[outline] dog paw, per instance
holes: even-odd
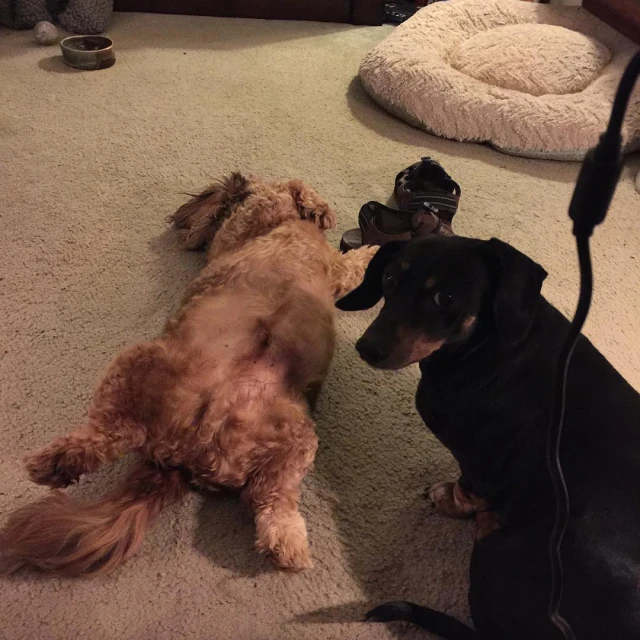
[[[437,511],[441,514],[451,518],[462,519],[472,518],[480,509],[485,507],[485,502],[463,490],[458,483],[448,482],[441,482],[433,485],[427,491],[427,495],[430,500]]]
[[[280,568],[292,571],[299,571],[312,568],[313,563],[307,541],[304,543],[294,543],[283,541],[283,543],[273,550],[269,554],[275,564]]]
[[[33,482],[53,488],[64,488],[79,480],[81,473],[74,471],[66,464],[64,451],[54,454],[48,452],[42,452],[31,456],[26,459],[25,464],[29,477]]]
[[[279,517],[272,517],[268,523],[258,527],[258,539],[256,545],[259,551],[266,553],[278,567],[289,570],[298,571],[312,567],[313,565],[309,548],[305,523],[300,514],[289,514]]]
[[[438,482],[428,488],[425,492],[425,497],[430,500],[434,507],[438,508],[439,505],[446,504],[454,501],[453,492],[455,483],[451,482]]]
[[[451,482],[439,482],[427,489],[426,496],[431,502],[436,511],[441,514],[452,518],[460,517],[454,496],[455,483]]]
[[[304,207],[302,217],[304,219],[312,221],[322,230],[328,230],[333,228],[336,226],[337,220],[336,216],[332,209],[327,204],[316,205],[310,204]]]

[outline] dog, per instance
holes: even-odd
[[[159,337],[124,349],[113,361],[96,389],[85,423],[27,458],[26,466],[32,481],[56,489],[41,501],[14,511],[0,535],[0,564],[5,574],[26,566],[73,576],[106,572],[121,564],[140,547],[146,529],[165,506],[179,501],[191,487],[236,489],[254,511],[258,550],[267,553],[280,568],[298,570],[312,566],[305,523],[298,509],[301,482],[314,459],[318,442],[304,395],[316,395],[330,366],[335,342],[334,301],[359,284],[374,248],[366,248],[344,256],[327,243],[323,231],[335,226],[335,215],[325,200],[299,180],[269,183],[234,174],[189,201],[170,218],[183,249],[198,249],[210,244],[207,266],[189,287],[181,305]],[[136,465],[119,489],[95,505],[80,505],[60,489],[128,452],[136,452]]]
[[[453,518],[475,518],[478,529],[471,560],[469,601],[475,631],[453,618],[431,609],[406,602],[385,603],[368,612],[369,621],[407,620],[450,640],[555,640],[563,637],[550,621],[548,611],[551,583],[549,541],[555,518],[556,503],[545,456],[550,421],[554,373],[569,326],[568,320],[540,295],[546,273],[542,267],[511,246],[496,239],[486,241],[457,237],[428,236],[405,243],[388,243],[370,262],[362,285],[337,303],[340,310],[370,309],[383,297],[385,306],[355,345],[362,359],[375,368],[396,370],[418,361],[421,375],[415,405],[425,423],[458,462],[461,474],[457,482],[441,482],[428,491],[437,511]],[[640,396],[584,336],[580,336],[569,371],[561,460],[571,500],[570,522],[562,548],[564,591],[560,611],[580,640],[640,639]]]

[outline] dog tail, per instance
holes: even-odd
[[[171,224],[177,232],[179,243],[182,249],[189,250],[201,249],[211,242],[217,230],[237,205],[241,204],[250,194],[249,180],[239,173],[232,173],[199,194],[183,205],[172,215],[167,218],[167,222]]]
[[[479,636],[474,630],[448,615],[426,607],[403,601],[396,601],[383,604],[373,609],[366,614],[366,620],[377,622],[406,621],[417,625],[447,640],[478,640]]]
[[[188,481],[178,469],[165,469],[147,464],[139,464],[125,481],[124,485],[101,501],[93,505],[81,505],[60,490],[55,490],[42,500],[17,510],[11,514],[5,527],[0,533],[0,572],[7,574],[26,566],[70,576],[105,573],[124,562],[140,548],[146,531],[164,507],[181,499],[189,488]]]

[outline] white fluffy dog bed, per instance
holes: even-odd
[[[412,124],[440,136],[460,140],[487,141],[500,150],[512,154],[568,160],[581,159],[587,149],[594,145],[607,123],[617,85],[626,64],[637,47],[632,42],[580,8],[552,6],[512,0],[450,0],[428,6],[399,27],[365,57],[360,68],[360,77],[368,93],[385,109]],[[626,151],[640,147],[640,90],[636,89],[625,124]]]

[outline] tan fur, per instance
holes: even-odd
[[[437,284],[437,278],[433,277],[429,277],[431,278],[428,278],[424,285],[424,289],[428,291],[434,288]]]
[[[446,344],[446,340],[432,338],[424,334],[420,330],[406,326],[398,326],[392,358],[385,364],[385,368],[392,369],[400,369],[420,361],[430,356]],[[463,339],[469,336],[475,325],[477,320],[475,316],[469,316],[462,323],[458,339]],[[425,283],[425,288],[435,278],[432,278]],[[435,285],[434,281],[431,286]]]
[[[475,326],[477,321],[477,316],[468,316],[464,321],[462,325],[462,335],[465,337],[469,336],[471,332]]]
[[[499,513],[494,511],[485,511],[477,513],[475,518],[477,526],[476,537],[477,540],[481,540],[496,531],[500,530],[502,525]]]
[[[385,368],[394,370],[403,368],[411,364],[416,363],[432,354],[445,344],[445,340],[434,340],[425,335],[418,329],[403,325],[397,328],[392,357],[385,364]]]
[[[428,495],[438,512],[449,517],[460,519],[470,518],[478,513],[486,510],[487,506],[485,501],[472,494],[465,491],[458,482],[439,482],[432,486],[428,491]]]
[[[422,335],[418,335],[412,342],[408,357],[408,363],[410,364],[418,362],[428,357],[440,348],[445,342],[444,340],[434,340]]]
[[[335,226],[335,216],[326,202],[300,181],[267,183],[234,174],[181,207],[171,219],[184,249],[210,245],[207,266],[188,289],[181,307],[159,338],[124,349],[111,364],[97,388],[85,424],[27,458],[27,468],[33,481],[59,489],[127,452],[135,451],[141,462],[119,491],[93,506],[80,506],[60,491],[11,515],[0,537],[1,566],[7,572],[26,565],[73,575],[111,570],[134,553],[140,545],[146,528],[166,504],[178,500],[192,482],[206,488],[223,486],[239,490],[256,515],[257,549],[270,555],[279,566],[296,570],[311,566],[305,523],[298,511],[301,481],[314,459],[318,443],[303,395],[318,388],[327,374],[334,347],[334,300],[359,285],[374,249],[366,248],[343,255],[328,245],[321,230]]]
[[[500,514],[496,512],[488,510],[487,502],[473,494],[466,491],[460,486],[459,482],[439,482],[430,487],[427,491],[427,495],[440,515],[456,519],[466,519],[475,518],[477,527],[476,539],[481,540],[501,528]]]
[[[13,513],[2,537],[3,570],[10,573],[25,564],[70,576],[109,571],[134,554],[141,546],[145,531],[165,506],[179,500],[187,488],[178,469],[167,472],[141,463],[130,475],[123,487],[95,505],[80,505],[60,490],[52,491],[46,498]]]

